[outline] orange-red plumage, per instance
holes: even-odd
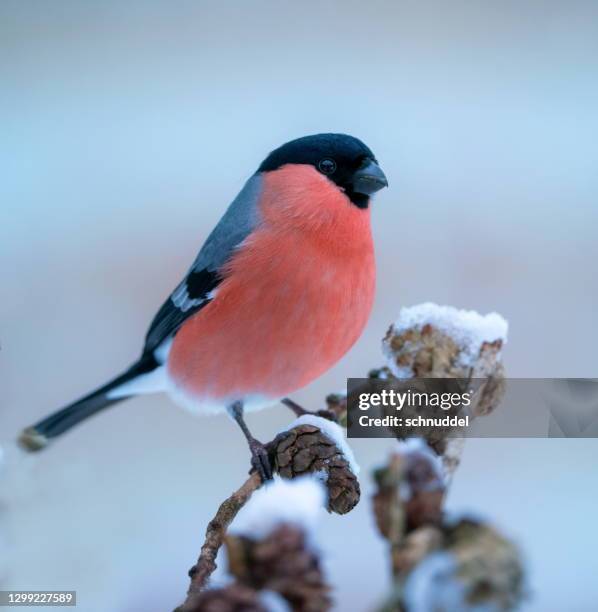
[[[263,191],[259,203],[261,221],[258,227],[240,247],[222,272],[225,277],[211,302],[185,322],[175,337],[167,363],[169,378],[184,394],[198,400],[233,401],[250,396],[280,398],[306,385],[328,369],[345,354],[358,338],[366,323],[372,306],[375,282],[375,268],[369,209],[356,208],[340,189],[310,165],[288,165],[264,175]]]

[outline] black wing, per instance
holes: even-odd
[[[158,311],[151,324],[145,339],[144,353],[152,352],[167,338],[173,335],[185,320],[203,308],[211,299],[210,295],[222,280],[217,272],[204,269],[199,271],[192,270]]]

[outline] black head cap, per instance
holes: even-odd
[[[258,172],[273,171],[287,164],[298,164],[311,165],[340,187],[355,205],[365,209],[368,205],[370,195],[387,184],[386,178],[381,170],[373,153],[362,141],[349,135],[328,133],[304,137],[291,141],[272,151],[259,167]]]

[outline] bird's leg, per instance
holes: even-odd
[[[265,446],[252,436],[243,417],[243,405],[241,401],[235,401],[228,409],[229,413],[237,423],[241,429],[247,440],[252,457],[251,462],[252,466],[258,473],[264,482],[272,479],[272,469],[268,452]]]
[[[305,415],[312,415],[317,416],[331,420],[336,422],[337,420],[336,416],[332,411],[325,409],[314,412],[306,410],[301,406],[289,398],[285,398],[281,399],[281,403],[291,409],[298,418]]]

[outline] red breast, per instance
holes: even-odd
[[[262,222],[241,246],[222,271],[224,278],[213,300],[183,325],[176,335],[168,358],[168,372],[174,384],[187,394],[199,399],[230,401],[250,396],[283,397],[311,382],[337,362],[358,339],[367,321],[373,301],[375,282],[375,267],[369,210],[354,206],[338,187],[309,165],[288,165],[263,175],[263,189],[259,204]]]

